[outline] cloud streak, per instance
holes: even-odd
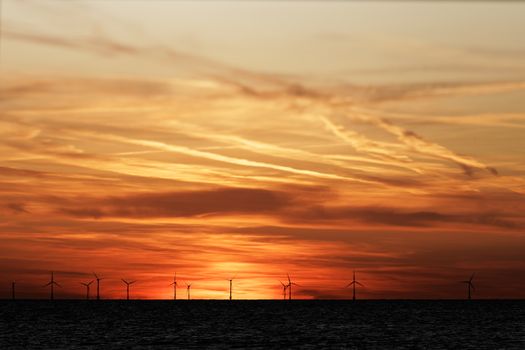
[[[114,135],[105,135],[102,137],[115,141],[143,146],[150,148],[176,153],[179,153],[200,158],[243,166],[259,168],[266,168],[294,174],[325,179],[351,181],[369,183],[372,182],[364,180],[332,174],[315,171],[313,170],[299,169],[287,166],[232,157],[210,152],[201,151],[182,146],[168,144],[161,142],[150,140],[145,140],[126,138]]]
[[[260,189],[238,188],[219,188],[207,190],[169,193],[134,194],[129,196],[109,197],[99,199],[85,198],[79,202],[69,201],[68,206],[58,209],[62,213],[76,217],[100,218],[108,216],[141,218],[156,217],[188,217],[206,215],[225,215],[262,214],[270,212],[275,212],[291,204],[292,199],[287,193]]]
[[[474,213],[442,213],[434,211],[416,210],[405,210],[397,208],[373,207],[332,207],[314,206],[302,212],[300,210],[296,212],[290,213],[290,217],[300,222],[310,221],[308,220],[324,222],[344,220],[353,221],[357,221],[369,224],[380,225],[386,225],[410,227],[424,227],[435,228],[436,226],[460,224],[479,226],[491,226],[506,229],[519,229],[523,227],[521,223],[516,222],[514,219],[519,218],[519,215],[510,215],[506,213],[486,212]]]

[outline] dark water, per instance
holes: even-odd
[[[291,301],[124,301],[0,301],[0,349],[19,348],[24,349],[39,348],[59,349],[68,348],[100,349],[137,348],[211,348],[215,349],[236,348],[376,349],[381,348],[416,349],[525,349],[525,301]]]

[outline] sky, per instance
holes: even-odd
[[[47,298],[51,270],[62,287],[55,290],[56,298],[82,298],[94,271],[101,277],[101,298],[125,298],[125,286],[120,279],[137,280],[131,289],[131,298],[154,299],[172,298],[172,276],[177,273],[179,298],[185,298],[185,283],[192,283],[192,299],[228,299],[228,280],[234,276],[234,299],[278,299],[288,273],[296,284],[293,298],[350,299],[352,271],[364,286],[358,289],[358,298],[465,298],[467,287],[459,282],[474,274],[475,298],[525,298],[525,241],[525,4],[517,2],[213,1],[114,1],[2,0],[0,68],[0,297],[10,297],[11,281],[16,281],[19,298]]]

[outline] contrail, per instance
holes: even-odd
[[[411,163],[412,161],[407,155],[400,155],[386,149],[387,146],[391,148],[398,145],[392,144],[382,144],[376,141],[371,140],[364,136],[353,131],[347,130],[340,126],[335,124],[328,118],[324,116],[318,116],[328,130],[340,139],[351,145],[356,150],[377,156],[383,159],[387,158],[391,161],[404,163]]]
[[[300,149],[282,146],[264,142],[248,139],[241,136],[226,134],[218,134],[214,132],[210,132],[193,125],[173,121],[169,121],[169,124],[175,124],[178,129],[184,128],[186,134],[197,137],[226,143],[249,151],[261,154],[273,156],[281,156],[287,158],[336,166],[349,170],[366,170],[361,167],[350,165],[340,157],[332,155],[326,155],[307,151]],[[382,164],[393,165],[385,161],[376,161],[376,163]],[[359,161],[375,162],[365,158],[364,158]],[[415,170],[411,167],[401,166],[410,170]],[[417,173],[421,173],[421,171],[414,171]]]
[[[200,158],[223,162],[238,165],[250,167],[272,169],[295,174],[326,179],[349,181],[371,184],[378,184],[378,182],[342,176],[334,174],[320,172],[312,170],[300,169],[287,166],[239,158],[203,151],[197,150],[182,146],[167,144],[159,141],[134,139],[113,135],[104,134],[103,138],[119,142],[143,146],[170,152],[188,155]],[[102,135],[90,135],[88,136],[99,137]]]
[[[419,135],[411,131],[398,126],[383,118],[373,116],[357,115],[358,119],[372,124],[397,137],[399,141],[413,151],[423,154],[452,161],[465,167],[470,167],[487,170],[494,175],[498,175],[496,169],[492,168],[481,162],[473,158],[459,155],[447,148],[439,144],[428,141],[423,138]],[[347,116],[347,118],[352,118]]]

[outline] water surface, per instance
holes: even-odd
[[[294,348],[315,349],[319,348],[364,349],[394,348],[401,349],[525,349],[525,301],[290,301],[93,301],[57,300],[53,301],[0,301],[0,348],[37,348],[60,349],[76,347],[81,349],[100,348],[212,348],[216,349],[235,348]]]

